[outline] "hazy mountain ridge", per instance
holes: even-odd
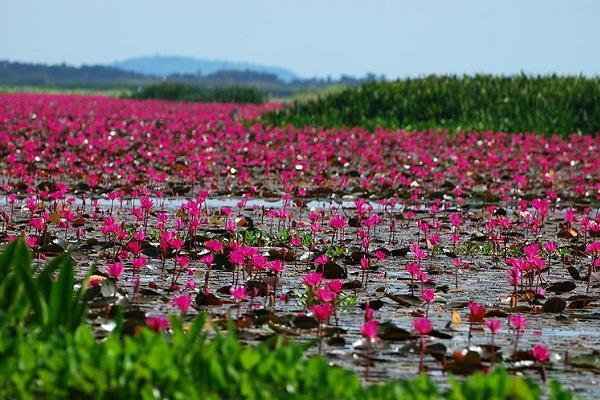
[[[132,72],[110,65],[87,65],[49,64],[0,60],[0,93],[7,88],[24,87],[37,87],[79,89],[137,91],[146,86],[162,83],[180,83],[202,88],[229,88],[234,87],[257,88],[269,96],[280,97],[290,96],[299,93],[315,92],[328,87],[352,87],[377,78],[371,73],[361,79],[343,75],[339,79],[323,78],[305,78],[299,77],[289,80],[292,75],[286,75],[288,80],[281,79],[282,75],[270,70],[230,70],[220,70],[200,75],[196,71],[192,73],[175,73],[164,76],[153,73]]]
[[[173,56],[146,56],[130,58],[112,63],[110,66],[126,71],[155,76],[164,77],[177,74],[182,75],[209,75],[221,71],[248,71],[272,74],[277,76],[282,81],[287,82],[301,78],[296,73],[288,69],[280,67],[255,64],[251,63],[201,59],[191,57]]]
[[[91,65],[73,66],[65,64],[56,64],[50,65],[39,63],[15,62],[4,60],[0,60],[0,85],[38,85],[71,84],[84,83],[93,85],[96,84],[109,82],[116,85],[125,84],[138,84],[151,80],[151,77],[136,73],[126,71],[113,67],[102,65]]]

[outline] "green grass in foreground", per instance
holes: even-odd
[[[297,126],[311,125],[329,128],[342,127],[361,127],[371,130],[379,126],[385,128],[415,130],[438,128],[454,131],[465,130],[486,131],[557,133],[563,135],[571,133],[600,133],[600,78],[519,75],[506,77],[486,75],[471,76],[430,76],[422,78],[400,80],[393,82],[376,82],[302,102],[296,102],[290,107],[264,115],[261,121],[278,126],[290,124]]]
[[[324,357],[304,357],[305,346],[278,338],[250,347],[237,341],[231,322],[225,335],[213,331],[203,314],[185,327],[179,317],[172,317],[170,333],[156,333],[144,327],[140,329],[126,329],[122,316],[118,312],[115,327],[103,340],[96,339],[91,325],[84,322],[86,290],[84,281],[82,289],[74,290],[75,279],[71,257],[65,254],[52,260],[33,274],[31,255],[23,241],[20,239],[6,246],[0,257],[0,399],[331,399],[487,399],[535,400],[541,398],[541,388],[529,380],[512,376],[500,369],[486,375],[479,373],[460,381],[450,378],[449,389],[440,389],[425,374],[406,381],[391,381],[364,387],[356,375],[344,369],[330,366]],[[569,400],[573,396],[554,381],[548,387],[550,400]]]

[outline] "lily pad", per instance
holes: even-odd
[[[383,322],[378,327],[378,335],[382,340],[395,341],[399,341],[408,340],[412,339],[416,337],[410,332],[404,329],[397,326],[391,322]]]
[[[223,302],[217,297],[213,294],[211,293],[207,293],[201,292],[196,296],[195,303],[198,306],[219,306],[223,304]]]
[[[544,312],[549,313],[560,313],[565,309],[567,305],[567,301],[564,299],[560,297],[551,297],[544,303],[543,308],[542,306]]]
[[[465,354],[459,353],[454,353],[452,361],[447,362],[444,366],[444,370],[459,375],[469,375],[476,371],[482,370],[485,367],[482,363],[481,357],[478,352],[473,351],[469,351]]]
[[[392,257],[404,257],[408,254],[409,250],[409,248],[408,247],[404,247],[402,248],[390,250],[392,251],[390,252]]]
[[[343,283],[342,288],[348,290],[358,289],[362,287],[362,283],[358,280],[351,280],[353,281],[345,282]]]
[[[347,277],[347,273],[346,269],[333,261],[329,261],[323,266],[318,266],[316,269],[317,272],[322,272],[325,279],[344,279]]]
[[[317,321],[313,318],[309,316],[303,315],[294,318],[293,323],[294,327],[295,327],[299,329],[316,329],[319,325]]]
[[[369,308],[373,309],[374,310],[378,310],[385,304],[382,300],[378,299],[372,299],[374,300],[369,300],[368,304]],[[367,306],[367,304],[368,303],[364,302],[360,304],[360,308],[364,310]]]
[[[583,354],[569,357],[566,361],[569,365],[582,368],[590,369],[596,372],[600,373],[600,351],[595,351],[588,354]]]
[[[444,332],[439,331],[434,329],[427,335],[440,339],[452,339],[453,337],[453,336]]]
[[[504,318],[508,316],[508,314],[506,311],[499,309],[490,309],[486,311],[486,317],[489,318],[495,317],[498,318]]]
[[[570,266],[566,269],[574,280],[581,281],[585,280],[586,279],[582,278],[579,272],[575,267],[571,266]]]
[[[577,295],[575,296],[571,296],[568,300],[570,301],[567,307],[570,309],[580,309],[584,308],[590,303],[593,301],[593,298],[589,296],[585,295]]]
[[[557,293],[562,293],[569,292],[575,289],[576,288],[576,284],[574,282],[570,281],[558,281],[560,282],[555,282],[548,286],[546,290],[550,292]]]
[[[269,327],[270,328],[275,332],[279,334],[287,335],[288,336],[300,336],[300,333],[293,329],[285,325],[276,323],[272,321],[268,321],[267,323]]]
[[[411,307],[423,305],[423,301],[419,298],[415,296],[406,294],[398,294],[400,295],[394,294],[386,293],[386,297],[405,307]]]
[[[341,336],[332,336],[327,340],[327,344],[330,346],[345,346],[346,342],[346,340]]]
[[[438,361],[442,362],[445,358],[446,357],[447,347],[442,343],[433,343],[426,346],[425,352],[430,355]]]

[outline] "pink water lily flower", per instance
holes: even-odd
[[[518,314],[515,314],[510,316],[509,317],[508,319],[510,324],[514,329],[518,330],[522,330],[526,325],[526,320],[522,315]]]
[[[323,277],[323,275],[324,274],[312,272],[314,273],[309,273],[303,277],[303,283],[310,287],[314,287],[320,285],[322,281]]]
[[[340,215],[336,215],[332,217],[330,221],[330,225],[335,229],[342,229],[346,226],[346,222],[344,218]]]
[[[432,303],[435,299],[435,289],[431,288],[425,288],[421,294],[421,299],[427,303]]]
[[[247,299],[248,297],[248,292],[246,287],[244,286],[235,286],[230,289],[230,292],[233,297],[238,301],[243,301]]]
[[[379,339],[378,334],[378,327],[379,325],[377,321],[373,319],[370,319],[364,323],[360,330],[361,334],[364,338],[372,341],[377,340]]]
[[[121,276],[124,268],[122,263],[118,262],[110,264],[107,267],[107,271],[108,275],[118,280]]]
[[[489,329],[492,334],[494,334],[498,333],[501,328],[501,322],[495,318],[491,318],[493,319],[487,320],[485,322],[485,326]]]
[[[148,327],[155,332],[160,332],[165,330],[169,328],[170,324],[168,319],[166,317],[162,316],[155,316],[153,317],[149,317],[145,319],[145,322]]]
[[[172,301],[180,310],[182,314],[186,314],[192,302],[191,297],[187,294],[182,294],[182,295],[174,297]]]
[[[418,318],[413,321],[412,326],[415,331],[421,335],[426,335],[428,334],[432,331],[433,327],[432,321],[427,318],[423,317],[422,318]]]
[[[221,241],[217,240],[209,240],[205,242],[204,243],[205,248],[214,253],[221,252],[223,249],[223,244]]]
[[[326,304],[321,304],[313,305],[310,309],[318,320],[322,322],[327,321],[333,313],[334,309],[332,305],[328,303],[324,303]]]
[[[324,303],[331,303],[335,302],[336,298],[337,297],[335,292],[327,288],[321,288],[317,289],[315,294],[317,298],[320,301]]]
[[[550,352],[547,347],[541,344],[534,344],[532,348],[531,353],[536,360],[541,363],[548,361],[550,357]]]

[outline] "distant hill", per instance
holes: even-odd
[[[56,87],[129,88],[134,89],[160,82],[177,82],[209,88],[239,86],[263,88],[271,93],[287,93],[291,90],[285,88],[290,84],[283,81],[274,73],[244,70],[222,70],[207,74],[171,74],[167,76],[160,76],[153,74],[146,74],[128,71],[113,66],[97,65],[91,65],[73,66],[65,64],[58,64],[52,65],[6,61],[0,59],[0,86],[43,86]],[[299,86],[306,86],[313,84],[312,79],[305,82],[296,81]]]
[[[131,58],[113,63],[111,66],[127,71],[137,73],[162,77],[166,77],[172,75],[210,75],[222,71],[247,71],[271,74],[276,76],[281,80],[285,82],[289,82],[300,78],[292,71],[284,68],[260,65],[249,63],[240,63],[216,60],[197,59],[197,58],[173,56],[156,56],[152,56]]]
[[[80,86],[83,84],[94,87],[99,86],[112,86],[135,85],[146,84],[156,80],[138,73],[125,71],[113,67],[98,65],[85,65],[77,67],[64,64],[51,65],[30,63],[14,62],[4,60],[0,60],[0,85],[8,86],[15,85],[52,86],[57,85],[66,87],[71,86]]]
[[[162,75],[158,72],[136,72],[106,65],[90,65],[74,66],[66,64],[56,64],[52,65],[0,60],[0,92],[6,88],[27,87],[106,90],[122,90],[136,93],[147,86],[162,83],[179,83],[206,89],[229,88],[236,87],[255,88],[271,97],[285,97],[300,93],[317,92],[326,87],[334,86],[353,87],[376,78],[371,74],[361,78],[343,76],[337,80],[318,78],[307,79],[298,77],[291,71],[273,67],[265,67],[249,64],[218,64],[222,67],[236,66],[242,69],[219,69],[215,71],[198,73],[198,71],[173,73]],[[168,59],[168,57],[158,57],[158,59]]]

